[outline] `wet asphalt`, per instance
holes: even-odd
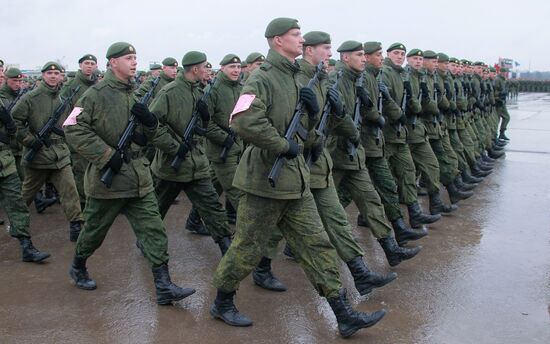
[[[274,273],[289,287],[286,293],[274,293],[257,288],[249,275],[242,283],[236,298],[236,306],[255,321],[251,328],[234,328],[212,319],[208,311],[216,294],[211,279],[221,254],[211,238],[191,234],[183,228],[190,206],[183,193],[180,202],[172,207],[165,221],[169,238],[170,268],[173,281],[182,286],[197,288],[196,294],[171,306],[156,306],[151,270],[135,246],[135,238],[125,218],[119,217],[110,231],[103,245],[88,261],[89,272],[99,285],[96,291],[85,291],[75,288],[68,274],[75,245],[68,240],[68,225],[58,204],[40,214],[31,209],[31,228],[35,247],[53,254],[46,264],[21,263],[18,243],[0,225],[0,343],[144,343],[322,343],[343,342],[338,333],[335,318],[325,300],[316,294],[298,265],[281,254],[274,262]],[[508,133],[512,141],[506,148],[506,158],[498,160],[494,172],[477,187],[473,197],[460,203],[460,209],[430,227],[429,236],[416,242],[424,247],[416,258],[391,269],[399,274],[397,281],[362,298],[354,289],[352,277],[342,264],[342,278],[354,307],[362,311],[387,310],[387,316],[374,327],[358,332],[348,342],[367,343],[409,343],[452,344],[475,343],[550,343],[550,94],[521,94],[518,103],[508,105],[512,119]],[[358,241],[367,253],[365,258],[370,268],[379,272],[390,271],[382,251],[367,229],[354,226],[358,210],[351,205],[347,210]],[[427,200],[422,198],[423,206],[427,209]],[[0,218],[7,217],[0,209]]]

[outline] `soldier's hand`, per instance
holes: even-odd
[[[222,145],[222,146],[227,148],[228,150],[232,147],[235,142],[235,141],[232,135],[227,135],[227,136],[224,141]]]
[[[196,106],[199,113],[203,122],[207,122],[211,119],[209,111],[208,106],[202,99],[199,99]]]
[[[424,97],[429,97],[429,90],[426,81],[423,81],[420,83],[420,87],[422,91]]]
[[[370,108],[372,105],[372,103],[368,94],[368,93],[365,88],[361,86],[357,86],[356,89],[356,94],[360,101],[362,106],[365,106]]]
[[[118,173],[122,167],[123,161],[122,157],[119,151],[115,151],[115,152],[107,164],[115,173]]]
[[[36,138],[31,142],[30,147],[34,152],[38,151],[42,148],[44,144],[43,141],[37,138]]]
[[[177,156],[183,159],[185,158],[190,149],[190,148],[187,143],[183,142],[184,143],[181,143],[177,152]]]
[[[14,134],[16,131],[16,126],[14,121],[10,114],[7,111],[3,106],[0,106],[0,122],[2,122],[6,128],[7,133],[10,134]]]
[[[289,145],[289,147],[287,151],[283,154],[284,157],[288,159],[292,159],[297,157],[300,151],[300,149],[299,144],[293,139],[291,139],[287,141]]]
[[[338,117],[339,118],[343,118],[345,114],[344,110],[344,106],[342,102],[339,94],[337,90],[330,88],[327,95],[333,111],[334,115]]]
[[[385,83],[380,80],[378,82],[378,87],[380,92],[381,92],[384,99],[389,100],[391,99],[391,96],[389,92],[389,88],[385,85]]]
[[[304,87],[300,89],[299,95],[299,99],[302,101],[306,108],[308,112],[308,114],[310,118],[314,118],[318,113],[320,109],[317,100],[317,98],[314,92],[311,88],[307,87]]]
[[[151,128],[156,127],[158,121],[155,115],[149,111],[148,107],[146,105],[139,103],[135,103],[132,107],[131,112],[136,118],[138,121],[147,127]]]
[[[378,128],[382,129],[385,125],[386,122],[385,117],[380,115],[380,117],[379,115],[376,121],[376,125],[378,126]]]
[[[322,140],[319,144],[315,144],[311,149],[311,161],[314,163],[318,160],[321,155],[323,151],[323,144]]]
[[[403,83],[406,94],[409,99],[412,97],[412,88],[410,83],[411,82],[407,80]]]

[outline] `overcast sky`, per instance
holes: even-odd
[[[2,0],[0,16],[1,40],[0,58],[7,63],[17,63],[24,69],[33,69],[49,60],[59,59],[72,70],[77,70],[77,59],[88,52],[96,55],[101,69],[105,68],[105,52],[110,44],[117,41],[128,41],[136,47],[140,69],[147,69],[150,62],[173,56],[179,61],[188,50],[203,50],[216,69],[222,57],[228,53],[236,53],[243,59],[252,51],[267,53],[267,45],[263,35],[269,20],[281,16],[298,18],[303,34],[314,29],[331,33],[334,53],[342,41],[352,39],[363,42],[373,40],[383,42],[384,48],[397,41],[404,43],[409,50],[413,48],[430,49],[460,58],[483,61],[490,64],[497,62],[499,57],[512,58],[521,64],[520,69],[550,70],[550,6],[548,1],[523,0],[519,1],[471,0],[446,1],[442,0],[377,1],[338,0],[324,1],[295,0],[245,1],[192,1],[96,0],[91,1],[71,0]]]

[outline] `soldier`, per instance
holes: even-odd
[[[244,83],[253,71],[255,70],[265,62],[265,56],[262,54],[258,52],[253,52],[248,55],[245,61],[246,65],[247,65],[246,69],[244,72],[242,82]]]
[[[63,137],[63,131],[58,127],[64,119],[63,115],[52,131],[48,139],[48,146],[42,139],[37,137],[38,133],[47,122],[52,114],[59,104],[59,78],[61,67],[55,62],[47,62],[42,69],[42,75],[43,81],[40,86],[25,95],[15,106],[12,113],[18,128],[17,138],[24,147],[23,157],[31,150],[36,153],[31,162],[23,158],[24,175],[25,177],[22,189],[22,196],[28,206],[33,200],[34,196],[46,182],[51,182],[59,192],[62,207],[66,217],[70,221],[69,236],[71,241],[76,240],[81,229],[81,224],[83,220],[78,193],[70,164],[70,153]]]
[[[251,320],[236,309],[233,298],[241,280],[247,276],[261,259],[267,243],[277,229],[281,231],[313,285],[322,297],[326,297],[336,316],[341,336],[348,337],[361,328],[372,326],[385,315],[383,310],[371,314],[354,311],[348,303],[345,292],[341,287],[335,252],[322,226],[309,185],[309,171],[301,154],[303,141],[297,136],[287,139],[283,136],[299,98],[304,105],[307,116],[302,117],[302,125],[311,130],[316,122],[319,109],[314,90],[303,86],[299,92],[295,91],[298,84],[295,78],[299,69],[294,59],[303,53],[303,41],[297,21],[289,18],[277,18],[270,22],[265,33],[270,49],[265,62],[247,81],[232,115],[232,129],[248,144],[235,175],[234,185],[244,192],[239,204],[236,236],[226,255],[221,260],[214,277],[214,285],[218,289],[216,299],[211,309],[211,315],[233,326],[251,326]],[[270,186],[267,177],[275,159],[279,154],[289,161],[282,166],[280,177],[275,186]]]
[[[200,115],[203,129],[210,119],[210,115],[207,103],[201,98],[202,92],[199,86],[208,72],[205,53],[192,51],[185,54],[182,60],[184,71],[177,76],[175,80],[163,88],[151,105],[151,111],[159,118],[159,127],[157,135],[153,141],[157,149],[151,168],[154,175],[158,180],[155,187],[160,212],[162,219],[182,189],[204,220],[207,229],[220,248],[222,255],[226,252],[231,242],[231,233],[223,207],[218,200],[218,196],[211,182],[209,163],[204,151],[202,140],[196,140],[192,137],[183,139],[183,135],[195,111]],[[175,168],[170,165],[176,156],[183,160],[179,168]],[[194,132],[200,130],[195,127]]]
[[[356,129],[352,135],[346,133],[341,137],[336,131],[330,139],[330,147],[331,155],[334,165],[333,176],[336,187],[346,191],[357,206],[361,214],[366,221],[372,233],[382,247],[384,251],[390,266],[394,266],[405,260],[412,258],[420,251],[420,247],[410,248],[403,248],[399,246],[392,234],[392,228],[387,218],[379,195],[374,187],[365,163],[365,149],[362,144],[359,131]],[[338,72],[342,70],[342,76],[338,86],[338,90],[342,96],[346,114],[350,119],[357,115],[362,116],[367,121],[376,122],[379,116],[377,111],[369,111],[373,105],[364,82],[359,82],[365,78],[361,76],[364,70],[366,61],[362,43],[355,41],[344,41],[337,50],[340,54],[340,60],[336,66],[336,70],[329,75],[333,83]],[[350,203],[346,200],[342,200],[344,208]],[[359,99],[360,104],[356,104]],[[359,110],[359,114],[354,113]]]
[[[79,101],[64,124],[67,138],[76,151],[90,162],[87,168],[85,186],[88,198],[85,211],[86,223],[78,239],[70,274],[78,288],[92,290],[96,288],[96,282],[89,277],[86,266],[86,261],[101,245],[110,227],[118,214],[124,213],[143,246],[144,255],[151,265],[155,283],[158,304],[168,304],[182,299],[194,293],[194,289],[178,287],[171,282],[168,267],[167,239],[164,225],[159,213],[148,162],[141,147],[132,141],[123,156],[115,147],[120,137],[127,126],[129,117],[133,115],[138,122],[137,131],[151,140],[156,133],[158,121],[144,104],[135,103],[132,96],[133,88],[131,80],[134,76],[137,64],[135,48],[130,43],[118,42],[110,46],[106,55],[111,67],[106,73],[105,78],[102,82],[91,87]],[[110,188],[103,184],[100,179],[107,167],[115,173]]]
[[[162,69],[162,66],[159,64],[157,63],[153,63],[155,64],[151,64],[150,67],[149,74],[150,78],[154,78],[158,77],[161,73]]]
[[[332,72],[335,68],[337,61],[334,59],[329,59],[329,62],[327,68],[327,73],[328,73]]]
[[[95,71],[97,70],[97,58],[91,54],[85,54],[78,61],[79,65],[79,69],[75,75],[75,77],[66,83],[60,93],[61,97],[65,98],[78,86],[80,87],[78,91],[72,99],[72,101],[67,108],[72,109],[80,97],[84,94],[86,90],[97,82]],[[69,145],[69,148],[71,152],[72,169],[80,200],[81,208],[84,209],[86,201],[86,196],[84,190],[84,175],[88,162]],[[70,241],[76,241],[79,233],[74,233]]]
[[[500,131],[499,139],[509,141],[509,138],[505,134],[510,118],[506,105],[506,101],[508,93],[508,90],[506,78],[508,71],[506,68],[501,68],[498,75],[495,80],[495,85],[496,109],[497,113],[502,120],[500,124]]]
[[[21,193],[21,182],[17,172],[16,163],[10,145],[15,139],[17,129],[16,124],[10,114],[4,106],[0,106],[0,205],[6,212],[10,222],[9,231],[11,236],[19,240],[22,250],[22,260],[25,262],[41,262],[49,257],[50,253],[41,252],[33,246],[29,229],[30,217],[29,210],[22,198]],[[8,80],[13,78],[13,72],[10,68],[6,73]]]

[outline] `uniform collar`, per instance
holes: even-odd
[[[94,84],[96,80],[92,80],[88,78],[83,74],[81,70],[78,70],[75,77],[76,78],[82,83],[90,86]]]
[[[371,64],[367,63],[366,66],[365,70],[369,73],[377,77],[380,71],[380,68],[378,68],[375,66]]]
[[[160,75],[161,79],[165,80],[169,82],[173,81],[175,79],[173,78],[168,77],[164,71],[161,71]]]
[[[386,57],[383,62],[383,64],[392,68],[399,73],[403,71],[403,67],[402,66],[398,66],[395,64],[393,62],[390,58]]]
[[[132,92],[134,88],[134,83],[130,81],[126,82],[119,80],[110,69],[105,73],[104,82],[105,82],[112,87],[115,88],[127,91],[128,92]]]
[[[300,69],[299,65],[295,62],[293,63],[283,56],[274,50],[270,48],[266,57],[266,61],[274,67],[285,73],[289,74],[293,74],[299,71]]]

